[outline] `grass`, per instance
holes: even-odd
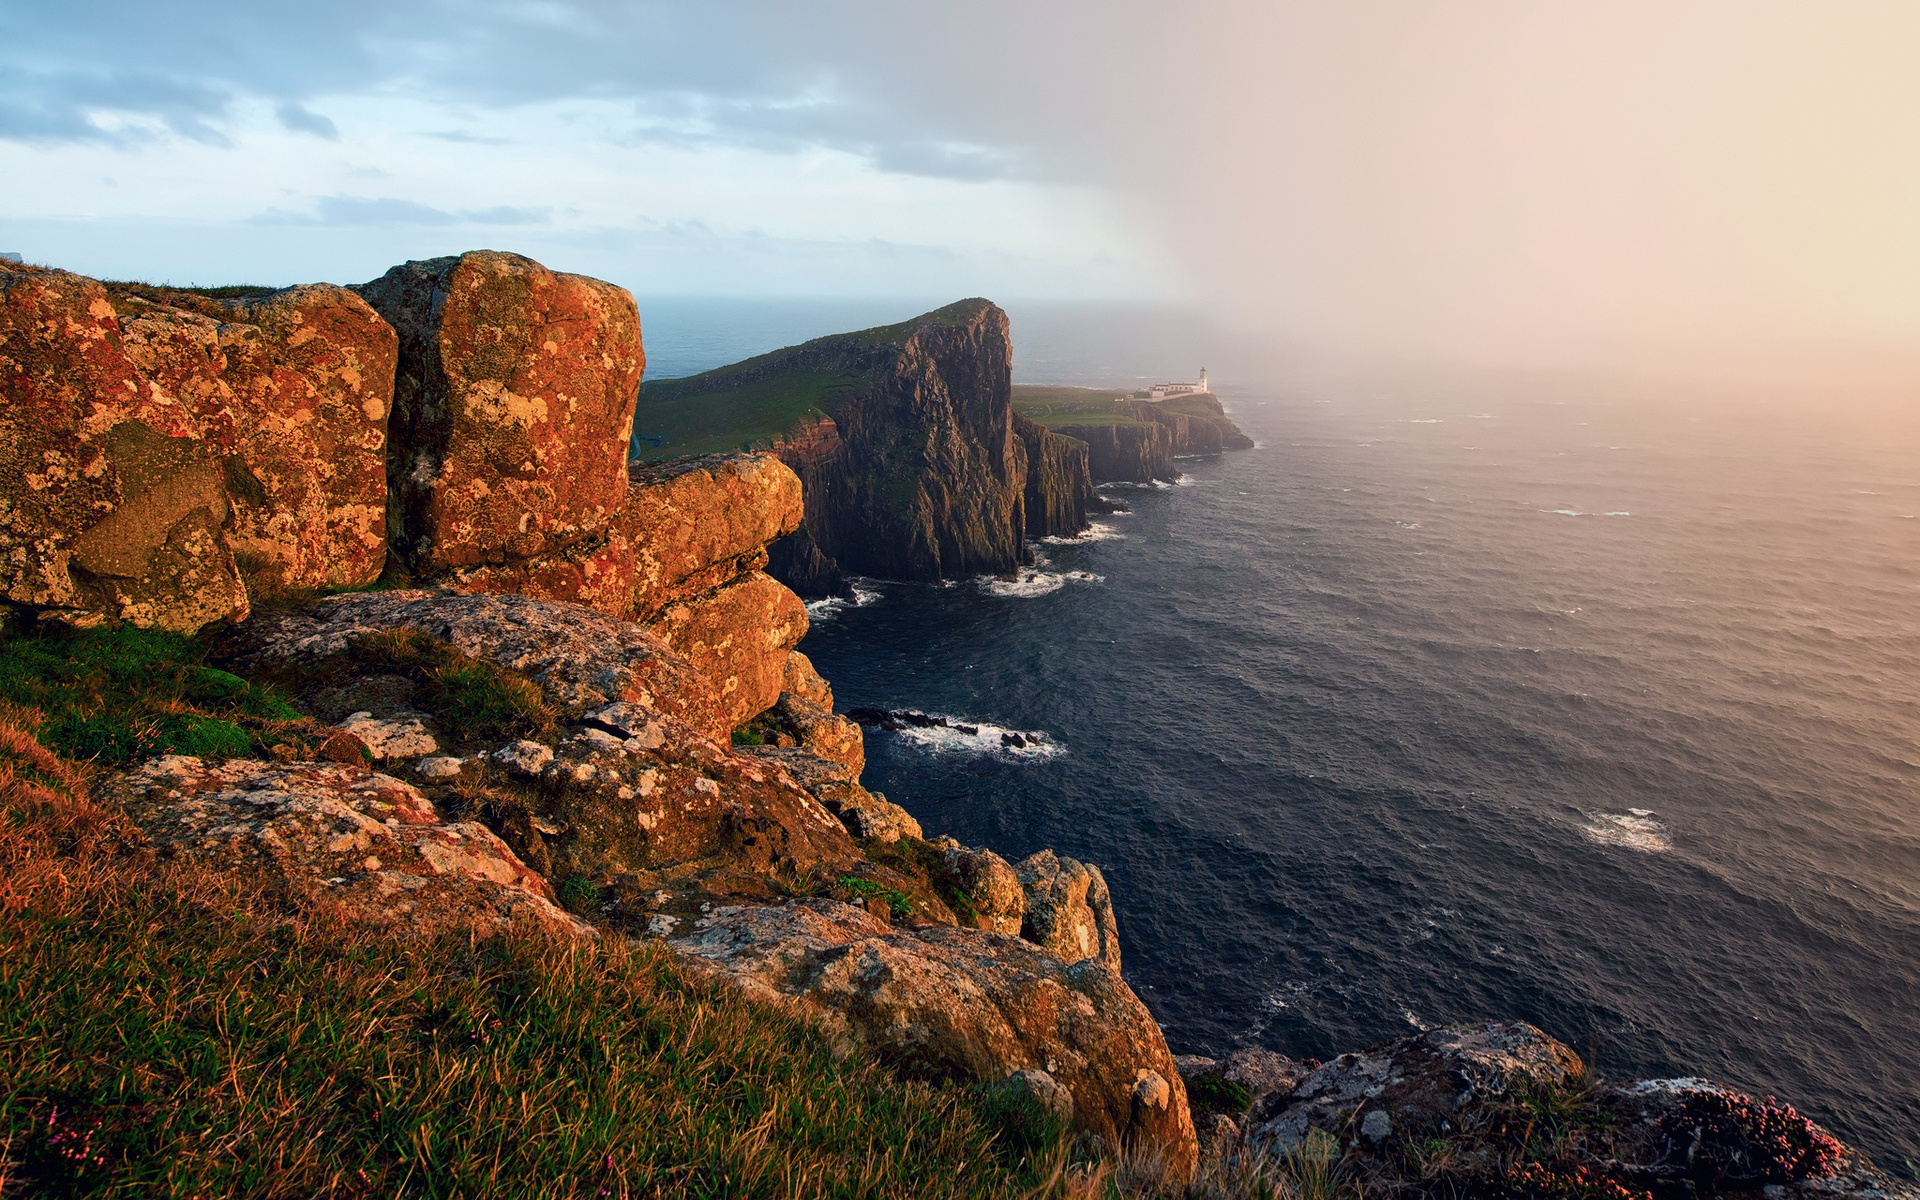
[[[565,942],[527,931],[402,943],[334,923],[324,914],[268,910],[244,877],[211,875],[120,853],[116,818],[85,801],[83,777],[13,726],[0,726],[0,1153],[0,1194],[48,1196],[983,1197],[1017,1195],[1046,1179],[1058,1148],[1035,1147],[984,1090],[898,1082],[869,1057],[836,1046],[813,1025],[685,975],[659,945]]]
[[[520,674],[474,658],[423,632],[401,629],[365,635],[354,642],[353,649],[366,661],[379,663],[396,672],[416,678],[424,685],[419,699],[454,736],[463,740],[506,739],[552,733],[556,717],[545,708],[538,686]]]
[[[299,722],[302,716],[272,689],[206,666],[200,645],[179,634],[124,626],[76,633],[17,637],[0,642],[0,701],[38,711],[37,733],[43,744],[69,758],[118,765],[161,752],[229,758],[256,753],[285,738],[288,723]]]
[[[699,377],[646,384],[642,389],[635,416],[635,457],[648,460],[732,450],[773,439],[809,416],[827,415],[838,402],[865,389],[869,381],[866,373],[851,371],[808,371],[776,376],[740,386],[700,390]]]
[[[1016,385],[1013,389],[1013,403],[1015,411],[1046,427],[1107,424],[1114,425],[1138,425],[1147,423],[1133,416],[1131,412],[1117,406],[1119,402],[1131,399],[1132,393],[1120,390],[1028,385]]]

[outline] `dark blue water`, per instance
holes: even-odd
[[[1114,889],[1129,977],[1179,1051],[1217,1052],[1246,1043],[1319,1058],[1430,1024],[1516,1016],[1542,1025],[1619,1077],[1697,1073],[1790,1100],[1896,1170],[1920,1155],[1920,585],[1920,423],[1909,413],[1590,384],[1459,375],[1221,389],[1259,449],[1188,463],[1182,487],[1121,491],[1134,513],[1104,520],[1104,539],[1043,548],[1050,561],[1020,583],[876,584],[873,603],[822,611],[804,645],[845,706],[911,707],[1046,736],[1038,754],[870,734],[867,780],[938,831],[1018,857],[1046,845],[1102,865]],[[1072,353],[1053,342],[1050,378],[1071,377]]]

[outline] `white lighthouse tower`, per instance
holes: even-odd
[[[1201,393],[1207,393],[1210,391],[1207,370],[1203,367],[1200,371],[1198,384],[1198,388]]]

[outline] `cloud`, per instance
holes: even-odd
[[[540,225],[550,222],[551,209],[543,207],[529,208],[505,206],[451,212],[414,201],[397,198],[368,198],[336,195],[316,198],[313,212],[304,213],[273,209],[251,218],[250,224],[379,227],[442,227],[460,225],[515,226]]]
[[[458,130],[427,131],[423,136],[450,143],[476,145],[504,145],[510,143],[508,138],[484,136]]]
[[[330,118],[314,112],[295,102],[285,100],[276,107],[276,116],[282,126],[291,131],[311,134],[333,142],[339,140],[339,129]]]

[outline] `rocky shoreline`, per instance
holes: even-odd
[[[984,301],[961,302],[893,336],[810,351],[869,354],[886,382],[774,451],[628,463],[643,346],[633,298],[613,286],[487,251],[402,265],[361,288],[307,287],[234,300],[107,285],[62,271],[0,264],[0,422],[7,426],[0,583],[15,628],[151,627],[201,635],[215,674],[242,688],[269,683],[302,715],[255,722],[247,754],[150,753],[100,777],[96,798],[126,821],[140,853],[271,879],[295,912],[324,912],[398,937],[536,927],[559,939],[660,941],[692,972],[810,1019],[912,1078],[996,1087],[1060,1119],[1089,1154],[1151,1159],[1167,1182],[1227,1160],[1299,1164],[1319,1153],[1367,1192],[1660,1197],[1767,1188],[1766,1195],[1911,1195],[1788,1107],[1691,1080],[1603,1086],[1569,1049],[1525,1024],[1434,1031],[1316,1065],[1245,1050],[1221,1062],[1175,1059],[1151,1014],[1126,983],[1115,901],[1100,868],[1044,850],[1019,862],[925,832],[910,813],[862,786],[862,728],[945,723],[924,713],[835,712],[832,689],[800,651],[806,607],[766,569],[803,535],[825,564],[913,578],[1017,566],[1027,537],[1083,527],[1101,460],[1086,445],[1017,421],[1006,401],[1006,317]],[[1170,446],[1227,444],[1210,420],[1144,423]],[[954,473],[942,477],[893,453],[908,442],[951,449]],[[901,526],[876,507],[895,485],[922,500]]]

